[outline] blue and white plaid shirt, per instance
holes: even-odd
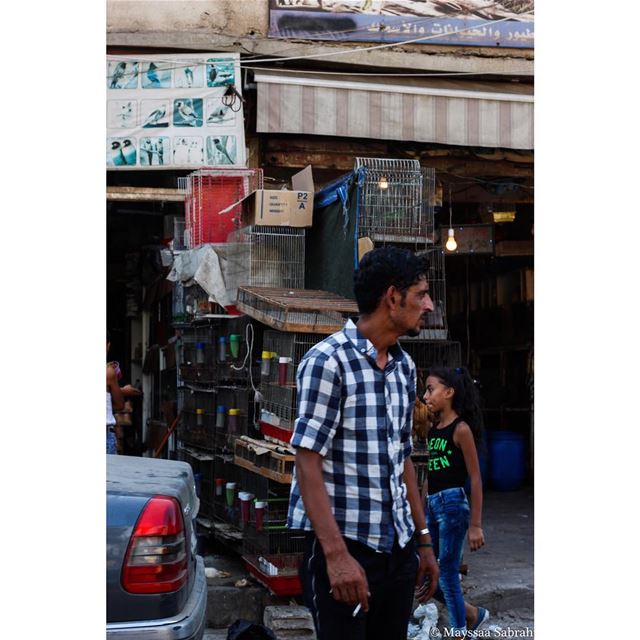
[[[371,342],[360,334],[350,319],[343,330],[330,336],[309,350],[302,360],[297,372],[298,414],[290,445],[318,452],[323,457],[322,470],[333,513],[339,528],[345,537],[358,541],[378,551],[391,552],[395,534],[401,547],[408,543],[415,531],[407,495],[407,488],[403,478],[404,462],[411,452],[411,431],[416,389],[415,365],[409,356],[396,344],[388,350],[388,362],[383,372],[376,364],[377,351]],[[305,510],[294,470],[290,499],[287,526],[293,529],[313,530]]]

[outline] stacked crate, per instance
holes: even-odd
[[[213,526],[217,521],[236,526],[239,522],[239,511],[237,500],[238,468],[233,463],[233,446],[236,437],[254,432],[253,393],[249,391],[249,369],[252,365],[252,358],[248,355],[247,332],[248,317],[242,316],[230,316],[221,309],[208,309],[214,312],[192,317],[189,322],[180,326],[179,371],[178,397],[180,416],[178,435],[180,458],[190,463],[196,473],[200,473],[200,522]],[[233,500],[227,500],[226,485],[230,482],[237,483]],[[235,354],[230,349],[232,334]]]

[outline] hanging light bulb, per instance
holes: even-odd
[[[387,190],[389,185],[386,176],[381,176],[379,180],[378,185],[381,190]]]
[[[445,246],[448,251],[455,251],[457,248],[457,243],[455,239],[454,233],[454,229],[449,227],[448,232],[448,238],[446,242]]]
[[[451,185],[449,185],[449,210],[450,216],[448,232],[448,237],[445,246],[447,250],[452,252],[457,249],[457,243],[455,239],[453,226],[452,225],[452,204],[451,189]]]

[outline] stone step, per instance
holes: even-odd
[[[271,605],[290,605],[291,598],[279,598],[270,594],[268,590],[252,578],[246,569],[240,557],[229,554],[211,554],[204,556],[205,570],[209,575],[207,579],[208,588],[207,603],[207,627],[217,629],[226,629],[238,619],[242,619],[262,623],[265,608]]]
[[[272,605],[265,608],[264,615],[263,624],[274,631],[277,640],[316,640],[316,635],[311,614],[307,608],[302,606],[276,606]]]

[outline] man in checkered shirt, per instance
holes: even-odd
[[[354,291],[360,314],[357,323],[349,320],[344,328],[308,350],[298,369],[298,415],[291,443],[297,450],[287,523],[290,528],[307,530],[306,550],[300,572],[306,605],[313,614],[318,640],[406,640],[414,594],[422,603],[431,597],[437,585],[438,573],[411,457],[411,428],[416,389],[416,366],[396,341],[402,335],[418,336],[426,313],[434,310],[427,282],[428,263],[425,258],[394,247],[374,249],[364,256],[354,277]]]

